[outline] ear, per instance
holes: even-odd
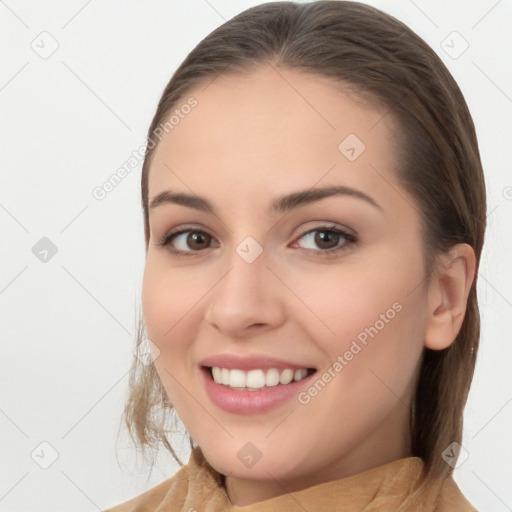
[[[448,253],[442,256],[438,266],[434,272],[434,276],[428,292],[428,314],[425,338],[425,347],[434,350],[443,350],[452,344],[460,330],[465,315],[468,296],[475,276],[475,254],[473,249],[470,245],[461,243],[453,246]]]

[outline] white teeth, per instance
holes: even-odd
[[[273,368],[266,370],[260,369],[256,369],[246,372],[239,369],[229,369],[217,367],[213,367],[212,372],[213,380],[217,383],[239,389],[243,389],[252,391],[261,389],[265,387],[271,387],[279,384],[284,385],[291,383],[293,381],[298,381],[307,376],[308,370],[304,368],[295,370],[291,369],[280,370]]]
[[[233,387],[245,387],[247,378],[246,377],[246,372],[236,369],[232,369],[231,371],[230,369],[229,380],[229,385]]]
[[[294,371],[290,369],[287,369],[283,370],[280,376],[280,383],[284,385],[288,384],[293,380],[294,376]]]
[[[294,374],[294,381],[298,381],[305,377],[307,374],[307,369],[297,369]]]
[[[213,367],[212,369],[213,377],[214,381],[218,383],[222,383],[222,370],[218,367]]]
[[[265,384],[265,375],[263,370],[258,369],[247,372],[246,382],[245,386],[253,388],[262,388]],[[238,369],[242,373],[246,373]],[[242,385],[237,387],[243,387]]]
[[[267,370],[265,377],[265,385],[269,387],[275,386],[275,385],[279,384],[280,378],[280,374],[278,370],[274,368],[272,369]]]

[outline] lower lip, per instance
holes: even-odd
[[[293,381],[289,384],[285,385],[278,385],[266,388],[259,391],[240,391],[232,389],[227,386],[216,383],[211,376],[209,368],[201,367],[200,370],[207,394],[213,403],[222,409],[227,412],[246,415],[262,413],[267,411],[284,403],[292,397],[297,395],[301,388],[308,384],[312,376],[316,374],[315,372],[299,381]]]

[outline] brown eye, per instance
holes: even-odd
[[[199,250],[209,246],[209,242],[212,238],[207,234],[196,232],[189,232],[192,233],[188,235],[185,240],[185,244],[192,249]]]
[[[314,241],[320,249],[331,249],[337,246],[339,242],[341,236],[339,233],[332,231],[316,231],[316,236],[315,234]]]
[[[306,240],[306,247],[302,246],[302,248],[313,250],[315,253],[328,255],[343,250],[350,244],[356,241],[356,238],[352,235],[338,228],[324,226],[310,231],[302,235],[299,240]],[[313,247],[307,247],[308,244]]]
[[[169,251],[175,254],[185,255],[189,255],[200,252],[210,246],[212,238],[208,233],[202,231],[189,229],[165,235],[163,239],[161,240],[160,245],[164,246],[168,246]]]

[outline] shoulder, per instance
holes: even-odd
[[[188,476],[188,468],[185,466],[180,469],[172,476],[154,487],[135,497],[114,507],[103,510],[102,512],[152,512],[165,501],[172,499],[172,504],[176,506],[181,504],[187,496],[189,479]]]

